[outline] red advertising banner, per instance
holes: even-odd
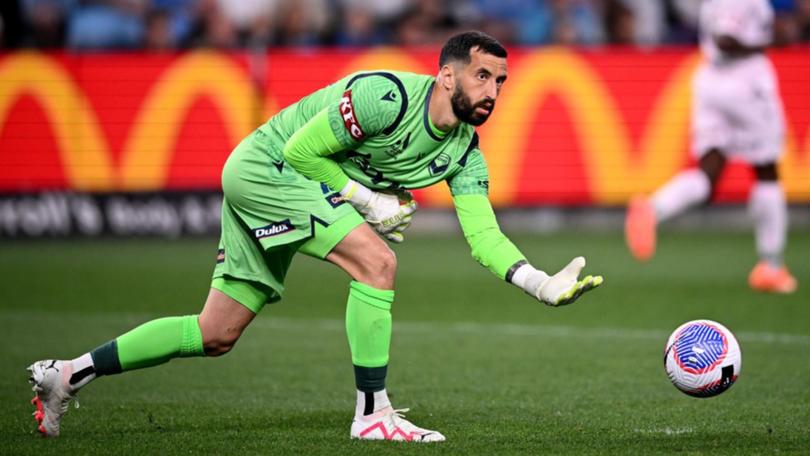
[[[206,190],[219,189],[221,166],[235,144],[279,109],[353,71],[382,68],[431,74],[436,72],[437,51],[387,48],[364,50],[271,51],[265,54],[196,52],[179,54],[60,54],[14,53],[0,56],[0,193],[14,193],[65,190],[108,192]],[[509,77],[491,119],[478,130],[491,173],[491,198],[498,205],[620,205],[636,192],[652,190],[690,162],[689,146],[690,80],[700,55],[690,49],[644,51],[619,49],[578,51],[562,48],[516,49],[509,53]],[[771,52],[780,80],[788,128],[780,170],[791,202],[810,202],[810,60],[807,48]],[[744,201],[751,182],[750,170],[737,163],[729,167],[720,184],[719,199],[727,201]],[[419,191],[419,201],[426,205],[448,205],[448,192],[441,186]]]

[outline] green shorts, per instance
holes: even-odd
[[[224,195],[222,208],[221,235],[212,286],[244,305],[257,314],[265,304],[280,300],[284,290],[284,280],[294,255],[299,252],[322,259],[350,232],[365,221],[359,213],[325,185],[308,179],[297,172],[284,161],[281,153],[282,143],[257,130],[240,143],[230,155],[223,169],[222,181]]]

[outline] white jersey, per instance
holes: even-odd
[[[744,45],[753,47],[770,45],[772,39],[774,12],[768,0],[704,0],[700,14],[700,37],[701,49],[709,62],[721,64],[728,60],[717,46],[714,40],[715,36],[731,36]],[[759,56],[754,54],[754,58]]]
[[[768,0],[704,0],[700,15],[701,47],[705,57],[704,63],[697,69],[693,82],[692,125],[693,153],[699,157],[713,149],[719,150],[728,157],[740,159],[752,164],[763,164],[777,161],[783,149],[784,120],[776,73],[770,60],[764,53],[756,53],[746,57],[731,58],[725,55],[717,46],[714,40],[715,36],[731,36],[744,45],[753,47],[766,46],[771,43],[773,13]]]

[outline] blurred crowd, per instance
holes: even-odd
[[[200,47],[227,48],[260,48],[270,46],[362,46],[387,44],[410,45],[432,45],[441,43],[454,32],[475,28],[486,31],[509,45],[539,45],[556,44],[586,46],[613,44],[648,47],[669,44],[694,43],[700,0],[293,0],[1,0],[0,5],[0,48],[66,48],[79,51],[137,49],[170,50]],[[810,0],[770,0],[776,12],[775,44],[784,45],[810,40]]]

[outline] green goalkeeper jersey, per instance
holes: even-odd
[[[393,191],[426,187],[444,180],[449,185],[460,224],[476,260],[500,277],[509,280],[516,267],[525,262],[525,257],[500,230],[488,198],[488,170],[473,127],[463,122],[446,134],[433,126],[428,112],[435,79],[430,76],[390,71],[357,72],[313,93],[281,111],[260,128],[270,139],[272,146],[267,150],[272,162],[286,161],[299,173],[339,191],[352,179],[372,189]]]
[[[432,76],[390,71],[355,73],[311,94],[272,117],[261,129],[270,136],[277,138],[282,146],[297,131],[320,112],[325,110],[331,130],[344,150],[329,156],[347,176],[372,189],[390,190],[423,188],[444,180],[448,181],[452,195],[473,194],[488,195],[488,170],[478,145],[478,138],[472,126],[463,123],[448,133],[441,132],[432,125],[428,111],[434,80]],[[339,183],[325,182],[337,190],[334,186],[345,184],[345,180]]]

